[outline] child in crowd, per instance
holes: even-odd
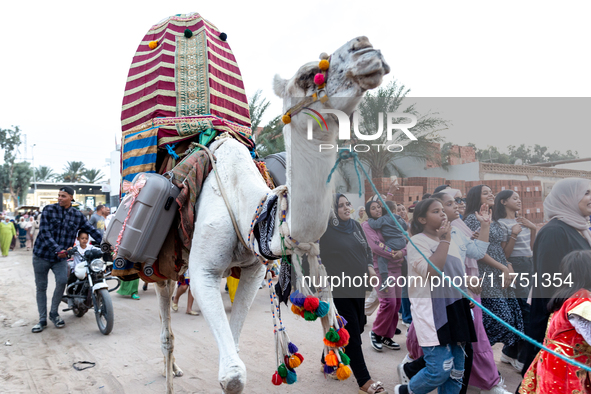
[[[369,218],[368,221],[371,228],[375,230],[380,230],[386,245],[394,251],[398,251],[406,247],[406,239],[403,233],[394,221],[389,214],[386,213],[377,219]],[[388,280],[388,265],[389,259],[384,257],[378,256],[378,267],[382,285],[381,286],[380,291],[384,291],[388,289],[389,285]],[[388,207],[402,228],[406,231],[409,229],[406,223],[399,215],[395,214],[396,210],[396,204],[392,201],[386,201]]]
[[[561,277],[563,284],[554,294],[548,305],[548,310],[552,313],[545,337],[544,343],[548,348],[564,355],[570,359],[591,367],[591,251],[587,250],[572,251],[564,257],[560,265]],[[525,374],[519,393],[523,394],[556,393],[588,393],[590,385],[589,373],[541,349]]]

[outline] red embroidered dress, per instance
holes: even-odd
[[[567,394],[591,394],[590,374],[586,371],[567,363],[561,359],[545,351],[541,350],[537,355],[527,372],[522,383],[519,393],[524,394],[538,393],[543,394],[554,393]],[[591,367],[591,347],[577,331],[569,319],[569,316],[577,316],[591,322],[591,292],[582,288],[565,302],[561,308],[551,316],[544,342],[548,348],[586,365]]]

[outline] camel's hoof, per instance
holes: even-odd
[[[227,372],[220,380],[220,385],[225,394],[238,394],[242,393],[245,385],[246,379],[246,372],[244,367],[238,366],[232,366]]]
[[[180,368],[176,367],[174,367],[173,370],[173,376],[176,377],[180,377],[184,375],[184,373]],[[162,374],[163,377],[166,377],[166,370],[164,370]]]

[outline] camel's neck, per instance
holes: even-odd
[[[336,149],[319,149],[321,144],[333,144],[336,148],[336,132],[338,125],[331,117],[327,117],[328,130],[332,130],[332,134],[322,131],[316,124],[313,130],[314,139],[307,140],[307,117],[299,115],[297,120],[284,127],[284,131],[287,159],[287,185],[289,189],[289,207],[287,218],[292,238],[300,242],[312,242],[318,240],[325,232],[332,204],[333,187],[327,183],[327,179],[336,159]]]

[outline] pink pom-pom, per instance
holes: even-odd
[[[324,82],[325,84],[325,78],[323,74],[321,73],[317,73],[314,77],[314,83],[317,85],[322,85]]]

